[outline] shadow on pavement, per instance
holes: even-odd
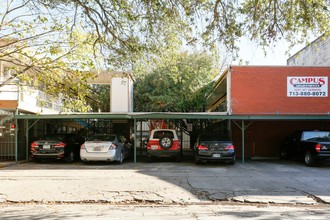
[[[330,167],[329,163],[323,163],[315,167],[307,167],[300,161],[262,160],[247,160],[243,165],[240,161],[233,165],[228,165],[224,163],[208,163],[196,166],[189,158],[178,163],[165,158],[148,163],[127,161],[122,164],[99,162],[93,162],[86,164],[80,161],[69,164],[57,161],[48,161],[44,163],[38,163],[30,162],[7,167],[0,170],[2,185],[0,195],[6,195],[11,192],[25,192],[23,201],[57,202],[114,203],[126,204],[124,203],[141,204],[149,203],[158,204],[192,204],[222,202],[273,204],[302,204],[313,205],[330,203],[330,186],[329,181]],[[36,194],[31,193],[31,199],[26,193],[30,190],[35,190]],[[20,199],[19,195],[10,195],[14,198]],[[38,186],[39,190],[33,189],[34,184]],[[61,191],[50,188],[49,184]]]

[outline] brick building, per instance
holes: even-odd
[[[307,67],[285,66],[232,66],[226,70],[222,76],[217,82],[214,93],[209,99],[208,111],[213,112],[218,112],[220,108],[225,110],[229,115],[263,115],[274,116],[274,119],[265,121],[259,120],[251,120],[246,122],[245,137],[245,150],[244,154],[246,158],[259,157],[278,157],[282,140],[292,132],[299,129],[330,129],[330,109],[329,85],[330,67]],[[242,141],[242,129],[239,124],[234,120],[226,122],[238,151],[238,157],[241,157]],[[286,115],[290,116],[297,115],[309,115],[311,119],[315,116],[320,115],[329,115],[329,120],[309,120],[303,121],[287,120],[275,120],[278,115]]]

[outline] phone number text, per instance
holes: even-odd
[[[289,92],[288,94],[289,98],[291,96],[298,97],[296,96],[300,97],[298,96],[309,97],[327,97],[327,96],[326,92]]]

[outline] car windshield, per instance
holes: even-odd
[[[174,138],[174,135],[172,131],[155,131],[153,137],[154,138],[156,139],[159,138],[166,136],[167,137]]]
[[[48,141],[63,141],[65,140],[67,135],[65,134],[48,134],[50,135],[45,135],[45,136],[41,138],[41,140]]]
[[[106,141],[110,142],[115,140],[116,136],[117,135],[95,135],[87,139],[87,141]]]
[[[313,140],[316,141],[330,141],[330,132],[326,131],[312,131],[308,132],[305,132],[303,133],[302,140],[313,141]]]

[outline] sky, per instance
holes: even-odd
[[[247,39],[243,39],[239,45],[240,47],[240,51],[239,56],[241,57],[239,58],[243,60],[243,66],[244,64],[251,65],[286,65],[287,63],[287,59],[291,56],[293,55],[300,50],[303,49],[304,45],[298,45],[294,46],[292,50],[289,51],[289,54],[285,54],[288,48],[288,43],[281,41],[276,44],[276,46],[270,46],[266,49],[267,53],[265,57],[263,50],[260,48],[254,43]],[[235,60],[232,64],[236,65],[239,63]]]

